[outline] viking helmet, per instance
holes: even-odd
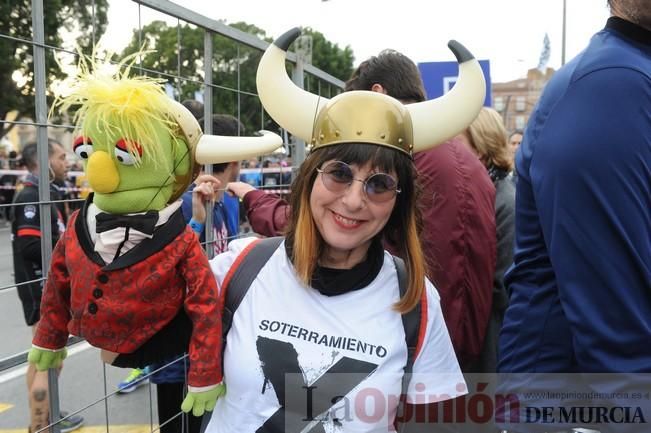
[[[311,144],[313,149],[343,143],[367,143],[385,146],[410,154],[432,148],[464,130],[476,117],[483,104],[486,88],[484,77],[478,62],[464,46],[455,41],[449,41],[448,46],[459,62],[459,78],[451,91],[437,99],[405,105],[394,98],[377,92],[363,91],[345,92],[329,99],[308,92],[295,85],[287,75],[285,68],[286,49],[300,35],[300,29],[294,28],[278,38],[267,48],[259,64],[257,74],[257,90],[263,106],[275,121],[294,135]]]

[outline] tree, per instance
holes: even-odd
[[[343,81],[347,80],[353,72],[353,66],[354,57],[352,49],[348,45],[343,49],[339,48],[338,45],[327,40],[323,34],[310,28],[306,28],[302,33],[312,36],[312,64],[316,67],[326,72]],[[312,91],[316,91],[316,77],[309,77],[307,84]],[[334,96],[334,94],[329,95],[325,92],[325,96]]]
[[[7,113],[13,110],[19,111],[17,118],[24,116],[34,117],[35,109],[32,36],[32,0],[13,0],[0,2],[0,78],[0,120],[6,119]],[[93,22],[95,26],[95,41],[105,32],[107,18],[108,0],[94,0],[94,9],[92,3],[86,0],[47,0],[44,4],[44,23],[45,45],[61,48],[63,41],[61,29],[77,35],[77,44],[81,47],[88,47],[92,44]],[[47,47],[45,51],[46,63],[46,81],[48,86],[65,77],[54,57],[55,51]],[[4,124],[0,137],[12,130],[13,124]],[[49,89],[47,95],[49,104],[51,103],[52,93]],[[15,39],[26,40],[21,42]]]
[[[154,21],[139,30],[135,30],[131,42],[122,53],[122,57],[136,52],[141,48],[153,51],[143,56],[140,66],[148,73],[165,79],[178,99],[195,99],[195,92],[202,90],[204,79],[204,30],[191,25],[169,26],[161,21]],[[255,75],[260,58],[262,54],[259,50],[245,46],[220,35],[213,37],[212,79],[213,85],[213,112],[238,115],[248,130],[256,130],[262,128],[273,129],[271,119],[262,119],[262,108],[256,95]],[[335,76],[346,78],[351,74],[353,61],[352,50],[348,47],[342,50],[326,40],[322,34],[308,29],[308,34],[313,35],[313,65]],[[271,42],[265,31],[253,25],[242,22],[238,22],[229,25],[264,40]]]

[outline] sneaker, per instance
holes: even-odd
[[[148,369],[144,368],[145,369],[132,369],[129,375],[123,381],[118,384],[118,393],[129,393],[133,391],[138,387],[147,383],[148,381],[147,375],[149,374]]]
[[[62,419],[58,424],[60,433],[67,433],[79,429],[84,423],[84,418],[78,415],[72,415],[68,417],[68,413],[64,411],[60,411],[60,415]]]

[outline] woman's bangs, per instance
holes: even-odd
[[[368,163],[375,169],[384,172],[398,171],[398,161],[401,156],[398,151],[382,146],[371,144],[356,143],[352,145],[337,145],[325,147],[321,149],[324,153],[321,157],[322,161],[335,160],[343,161],[348,164],[353,164],[362,166]]]

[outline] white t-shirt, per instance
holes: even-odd
[[[401,381],[407,358],[407,349],[401,315],[391,307],[399,298],[398,280],[391,254],[385,252],[384,263],[376,279],[365,288],[334,296],[325,296],[314,289],[300,285],[282,243],[261,270],[234,315],[224,355],[224,379],[227,389],[226,396],[219,398],[206,433],[231,433],[324,431],[329,432],[384,432],[391,430],[401,390]],[[427,327],[422,348],[414,363],[413,376],[408,387],[408,400],[419,404],[445,400],[466,393],[466,387],[442,315],[439,296],[432,284],[427,280]],[[253,238],[231,241],[228,251],[211,260],[212,269],[220,286],[235,258]]]

